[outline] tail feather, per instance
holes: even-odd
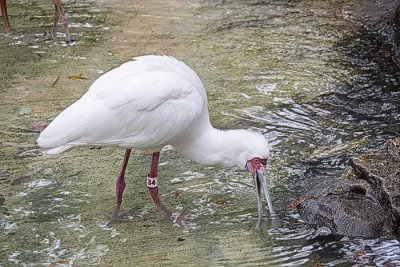
[[[72,143],[83,135],[79,126],[80,118],[82,115],[79,107],[80,105],[78,100],[68,108],[59,114],[40,134],[37,140],[38,145],[43,148],[46,152],[46,154],[58,154],[63,152],[73,147]]]

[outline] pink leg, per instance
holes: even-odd
[[[162,211],[163,211],[167,218],[176,223],[177,223],[183,227],[187,228],[187,223],[183,215],[179,214],[172,213],[161,201],[159,194],[159,191],[157,183],[157,171],[159,160],[159,158],[160,152],[154,152],[152,155],[152,159],[150,173],[148,176],[147,180],[147,184],[150,194],[155,205]]]
[[[7,7],[6,0],[0,0],[0,6],[1,12],[3,19],[5,27],[7,32],[11,32],[11,28],[9,23],[7,11]]]
[[[64,29],[66,36],[66,42],[69,43],[72,41],[70,37],[70,34],[68,26],[68,20],[61,5],[61,0],[52,0],[55,6],[55,14],[54,12],[53,23],[52,34],[54,37],[56,32],[56,28],[59,18],[62,21]]]
[[[131,153],[131,149],[126,149],[125,154],[121,168],[119,175],[117,178],[116,183],[116,204],[115,211],[113,217],[113,221],[117,221],[118,220],[118,216],[122,202],[122,198],[124,190],[126,186],[126,184],[124,178],[125,173],[128,161]]]
[[[55,36],[56,34],[56,30],[57,24],[59,20],[59,8],[58,10],[57,5],[55,5],[53,20],[53,25],[51,33],[52,36]]]

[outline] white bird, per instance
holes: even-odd
[[[271,216],[275,215],[267,186],[265,168],[269,154],[268,142],[261,134],[246,130],[218,130],[211,125],[208,112],[206,91],[199,77],[191,68],[181,61],[169,56],[139,56],[106,73],[97,79],[82,97],[58,115],[38,137],[37,142],[48,154],[58,154],[76,146],[113,146],[127,149],[119,175],[116,181],[116,206],[113,219],[117,220],[122,201],[122,195],[125,188],[124,174],[132,148],[149,150],[153,152],[150,172],[147,178],[147,184],[154,204],[163,211],[169,219],[183,226],[187,223],[182,215],[172,213],[161,202],[158,191],[157,170],[160,152],[164,146],[171,145],[182,155],[196,162],[207,165],[221,165],[227,167],[247,168],[253,176],[257,191],[259,226],[262,214],[261,186],[263,189]]]

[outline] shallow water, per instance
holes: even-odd
[[[399,134],[399,74],[391,48],[391,28],[382,20],[394,5],[389,1],[380,1],[379,5],[348,1],[119,1],[76,2],[64,0],[70,20],[72,38],[78,41],[72,46],[65,46],[61,26],[57,38],[49,39],[53,6],[45,1],[16,1],[9,4],[10,21],[14,29],[13,34],[0,34],[0,73],[1,77],[0,130],[0,197],[1,225],[0,265],[45,266],[93,265],[104,266],[154,265],[269,266],[341,266],[364,265],[395,266],[399,264],[400,245],[398,240],[365,240],[359,239],[313,240],[314,230],[304,225],[297,211],[291,209],[289,204],[300,192],[304,172],[311,169],[327,173],[342,169],[349,156],[372,148]],[[114,182],[124,151],[109,148],[98,150],[76,149],[55,157],[44,158],[35,156],[38,122],[50,120],[86,91],[91,82],[102,73],[134,56],[148,53],[171,54],[185,61],[198,72],[208,90],[210,115],[214,126],[221,128],[249,128],[266,133],[273,151],[269,169],[273,200],[281,222],[270,221],[266,215],[265,227],[259,232],[253,230],[257,220],[257,207],[251,178],[245,173],[216,167],[204,167],[184,159],[168,146],[162,153],[159,171],[162,196],[168,206],[186,214],[196,226],[187,232],[169,223],[152,204],[144,184],[150,161],[148,153],[135,151],[127,171],[127,188],[124,195],[124,209],[135,208],[129,215],[130,222],[107,226],[108,214],[112,213],[114,202]]]

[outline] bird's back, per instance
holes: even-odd
[[[131,147],[135,148],[158,149],[184,134],[195,124],[204,119],[208,120],[207,99],[205,90],[197,74],[182,62],[172,57],[162,56],[141,56],[103,75],[95,81],[81,98],[57,116],[53,121],[40,135],[37,141],[50,155],[62,152],[74,146],[87,145]]]

